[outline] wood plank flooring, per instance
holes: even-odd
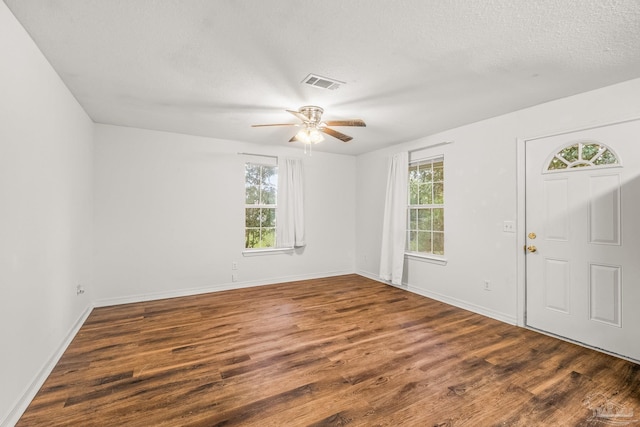
[[[515,327],[358,276],[342,276],[95,309],[87,320],[19,422],[18,426],[241,426],[573,426],[640,425],[640,366],[521,328]]]

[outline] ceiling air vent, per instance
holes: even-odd
[[[312,74],[310,74],[303,79],[302,83],[304,83],[318,88],[325,89],[334,90],[340,87],[340,85],[345,83],[340,81],[320,76]]]

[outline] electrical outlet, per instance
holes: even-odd
[[[503,224],[503,232],[514,233],[516,232],[516,228],[515,223],[514,221],[504,221]]]
[[[238,263],[236,262],[232,262],[232,270],[237,270],[238,268]]]
[[[233,273],[232,276],[232,282],[237,282],[238,280],[238,275],[237,273]]]
[[[81,285],[77,285],[76,290],[76,294],[79,295],[84,294],[85,291],[83,286]]]
[[[484,280],[484,290],[489,291],[491,291],[490,281],[488,280]]]

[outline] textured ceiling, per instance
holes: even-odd
[[[250,128],[250,124],[296,122],[285,110],[311,104],[325,108],[325,119],[363,118],[367,128],[336,128],[355,137],[348,145],[328,136],[316,149],[347,154],[359,154],[507,112],[630,79],[640,77],[640,0],[322,0],[4,0],[95,122],[168,131],[273,145],[286,145],[295,128]],[[346,82],[338,90],[330,91],[306,86],[300,83],[309,72]]]

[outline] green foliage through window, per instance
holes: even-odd
[[[618,158],[609,148],[604,145],[597,143],[585,142],[583,143],[576,143],[563,148],[552,158],[547,168],[548,171],[553,171],[578,168],[597,166],[607,166],[619,164]]]
[[[407,251],[425,254],[444,255],[444,158],[438,158],[430,160],[417,162],[409,164],[407,238]]]
[[[277,166],[249,163],[245,163],[245,248],[250,249],[268,248],[276,246],[276,214],[277,192]]]

